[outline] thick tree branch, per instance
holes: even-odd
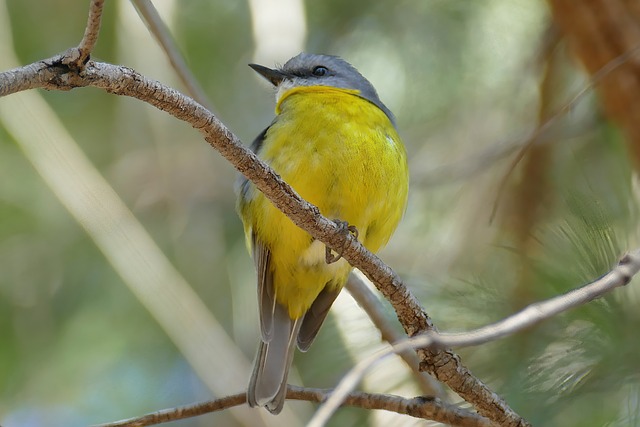
[[[271,202],[288,216],[298,226],[339,253],[353,266],[361,270],[376,286],[392,305],[406,333],[411,336],[434,329],[432,322],[417,300],[406,288],[397,274],[377,257],[364,248],[350,233],[343,233],[334,222],[322,216],[317,208],[304,200],[269,167],[244,146],[217,118],[194,100],[156,81],[148,79],[129,68],[99,62],[89,61],[80,74],[67,66],[64,56],[60,55],[24,67],[0,73],[0,97],[26,89],[43,88],[53,90],[68,90],[78,87],[94,86],[113,94],[133,97],[146,102],[190,124],[202,134],[207,142],[218,151],[238,170],[257,185]],[[459,394],[463,399],[475,406],[479,413],[500,425],[509,426],[524,426],[529,424],[519,416],[497,395],[462,365],[458,357],[450,351],[418,350],[421,369],[426,370]]]
[[[424,397],[404,398],[399,396],[383,394],[375,394],[360,392],[352,392],[345,399],[342,406],[348,406],[371,409],[385,410],[424,419],[436,421],[447,425],[463,427],[491,427],[495,425],[487,419],[454,405],[448,404],[435,397]],[[318,403],[325,401],[333,390],[310,389],[288,386],[287,399],[298,400],[307,400]]]
[[[148,79],[129,68],[89,60],[81,74],[65,67],[63,55],[0,74],[0,96],[24,90],[38,88],[68,90],[77,87],[94,86],[114,94],[133,97],[146,102],[190,124],[204,135],[205,140],[217,150],[260,189],[271,201],[300,227],[341,254],[350,264],[364,272],[390,302],[409,337],[433,329],[433,324],[416,299],[403,284],[397,274],[367,250],[349,233],[342,233],[335,223],[322,216],[317,208],[304,200],[267,165],[260,160],[249,150],[212,114],[195,101],[156,81]],[[507,404],[467,370],[456,355],[448,351],[434,352],[421,350],[419,354],[421,358],[421,368],[431,373],[461,395],[463,399],[475,405],[479,413],[501,424],[510,426],[527,425]]]
[[[445,403],[439,399],[430,397],[405,398],[393,395],[352,392],[342,401],[342,406],[356,407],[364,409],[384,410],[423,419],[435,421],[456,427],[490,427],[494,425],[488,420],[457,406]],[[224,398],[163,410],[137,417],[119,421],[96,425],[92,427],[143,427],[190,418],[241,405],[246,404],[246,393],[238,393]],[[299,387],[288,385],[286,398],[292,400],[300,400],[319,403],[325,400],[330,394],[332,390]]]

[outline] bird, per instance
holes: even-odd
[[[375,253],[387,243],[405,212],[408,197],[409,175],[405,148],[397,130],[394,116],[380,99],[373,85],[350,64],[337,56],[303,53],[288,60],[282,67],[273,69],[255,64],[248,65],[273,85],[276,93],[275,119],[252,143],[251,149],[303,198],[317,207],[321,214],[352,232],[367,249]],[[330,256],[330,249],[298,227],[263,195],[251,181],[241,176],[238,182],[237,212],[242,220],[246,239],[257,273],[259,321],[261,337],[247,393],[248,404],[252,407],[264,407],[273,414],[281,412],[285,401],[287,380],[296,346],[303,352],[307,351],[315,338],[332,304],[345,284],[352,268],[341,256]]]

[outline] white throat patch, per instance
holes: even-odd
[[[297,79],[292,80],[286,79],[285,78],[278,86],[276,92],[276,103],[279,103],[282,97],[286,92],[295,87],[300,85],[298,81],[296,81]]]

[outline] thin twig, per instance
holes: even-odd
[[[361,275],[358,271],[354,271],[350,275],[347,283],[345,287],[381,333],[381,338],[385,341],[391,343],[401,341],[404,337],[402,334],[391,326],[385,314],[383,306],[371,289],[367,285]],[[420,361],[413,349],[401,352],[398,354],[412,371],[417,382],[424,395],[442,397],[443,393],[442,387],[435,379],[425,372],[421,372],[419,367]]]
[[[585,304],[619,287],[624,286],[640,271],[640,248],[626,254],[612,270],[597,280],[559,296],[530,305],[517,313],[490,325],[485,326],[472,331],[461,333],[446,333],[441,334],[433,331],[394,343],[391,347],[376,353],[360,361],[342,378],[333,393],[314,415],[308,427],[323,427],[332,415],[340,406],[344,400],[363,378],[367,371],[391,355],[418,348],[456,348],[479,345],[510,335],[539,323],[560,313]]]
[[[613,72],[613,71],[627,62],[640,51],[640,44],[634,48],[625,52],[609,62],[592,75],[588,82],[570,101],[563,105],[560,109],[541,125],[536,128],[524,141],[522,146],[510,164],[504,175],[501,179],[491,213],[489,223],[493,222],[500,202],[504,193],[508,179],[534,143],[538,142],[540,136],[575,107],[579,101],[607,76]]]
[[[66,52],[64,64],[79,70],[83,67],[85,63],[89,60],[91,54],[97,42],[101,23],[101,19],[103,11],[104,0],[92,0],[90,6],[87,23],[83,37],[78,46],[70,49]]]
[[[470,179],[485,172],[498,161],[508,156],[528,143],[531,138],[530,133],[516,139],[512,138],[501,141],[475,151],[465,151],[464,157],[452,162],[445,162],[433,161],[434,167],[425,170],[423,164],[413,172],[411,177],[414,184],[427,184],[431,187],[438,185],[444,185]],[[544,34],[537,50],[530,59],[525,61],[514,74],[519,77],[539,68],[542,64],[542,60],[547,57],[548,53],[556,48],[561,39],[561,34],[552,21]]]
[[[462,347],[479,345],[491,341],[513,334],[570,309],[583,305],[619,287],[627,285],[632,278],[640,271],[640,248],[626,254],[612,270],[597,280],[559,296],[527,306],[522,310],[498,322],[464,333],[452,333],[436,335],[435,345],[442,347]]]
[[[246,403],[246,393],[244,392],[218,399],[172,408],[161,410],[140,416],[118,421],[95,425],[92,427],[143,427],[190,418],[242,405]]]
[[[352,392],[346,396],[341,405],[366,409],[384,410],[423,419],[435,421],[458,427],[492,427],[491,421],[457,406],[444,403],[439,398],[423,397],[405,398],[393,395],[358,392]],[[96,425],[92,427],[143,427],[190,418],[246,404],[246,393],[239,393],[223,398],[162,410],[136,417],[113,422]],[[307,388],[288,385],[286,398],[290,400],[299,400],[319,403],[323,401],[331,394],[332,390],[326,389]]]
[[[433,338],[430,336],[421,335],[415,337],[403,340],[397,343],[391,344],[389,349],[379,351],[358,362],[340,381],[337,386],[326,401],[321,405],[307,425],[307,427],[321,427],[325,426],[332,416],[343,403],[347,397],[358,385],[368,370],[380,363],[385,359],[396,353],[400,353],[420,347],[425,347],[433,342]]]
[[[143,22],[147,28],[155,38],[165,53],[169,61],[180,80],[185,86],[188,94],[199,103],[205,107],[211,112],[215,112],[211,102],[186,63],[178,47],[167,26],[162,19],[154,5],[150,0],[131,0]]]

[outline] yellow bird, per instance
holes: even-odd
[[[351,65],[338,57],[301,53],[287,62],[281,69],[271,69],[255,64],[249,65],[276,87],[276,118],[253,142],[252,149],[306,200],[318,207],[323,215],[349,227],[369,251],[376,252],[385,245],[399,223],[406,206],[409,180],[405,149],[396,129],[393,115],[380,100],[373,86]],[[332,259],[324,244],[315,240],[278,210],[251,182],[241,177],[237,209],[242,219],[247,240],[257,271],[261,340],[247,394],[249,406],[264,406],[275,415],[281,411],[285,398],[287,378],[296,344],[301,351],[308,350],[337,295],[345,284],[352,267],[343,259]]]

